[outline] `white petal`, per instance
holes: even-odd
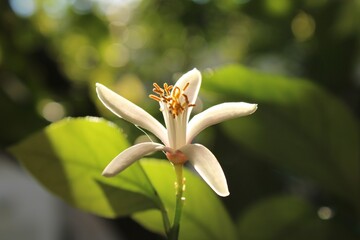
[[[187,83],[189,83],[188,87],[186,88],[185,93],[187,96],[190,104],[195,104],[199,91],[201,84],[201,75],[200,71],[195,68],[193,70],[189,71],[182,76],[176,83],[174,87],[178,87],[182,90],[184,89]],[[189,108],[187,117],[189,117],[191,112],[192,108]]]
[[[230,102],[228,103],[224,103],[211,107],[204,111],[194,116],[190,121],[188,126],[187,137],[187,143],[190,143],[196,135],[206,128],[212,125],[228,120],[239,117],[244,116],[251,114],[257,110],[257,104],[251,104],[243,102]]]
[[[144,156],[155,151],[160,151],[164,149],[164,146],[160,144],[151,142],[147,142],[145,143],[141,143],[128,148],[115,157],[107,166],[104,170],[102,174],[103,176],[110,177],[114,176],[122,171],[133,163],[137,160],[138,160]]]
[[[111,111],[118,116],[153,133],[156,136],[166,145],[168,145],[167,132],[163,125],[143,109],[138,106],[130,101],[124,98],[100,83],[96,83],[96,88],[97,94],[102,103]]]
[[[189,161],[194,167],[199,174],[212,189],[220,196],[224,197],[229,195],[227,183],[225,176],[221,167],[215,156],[213,155],[211,151],[202,145],[198,144],[188,144],[179,149],[182,152],[188,157]]]
[[[200,71],[195,68],[182,75],[182,76],[176,83],[174,87],[178,87],[183,90],[187,83],[189,83],[189,85],[186,90],[185,93],[187,96],[190,103],[195,103],[201,84],[201,75]]]

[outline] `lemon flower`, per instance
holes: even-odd
[[[128,148],[114,158],[103,171],[103,176],[110,177],[116,175],[122,171],[134,162],[146,155],[156,151],[164,151],[167,157],[174,165],[183,164],[188,161],[192,164],[194,168],[210,187],[220,196],[228,196],[229,194],[226,178],[218,161],[211,151],[201,144],[192,143],[193,139],[203,130],[208,127],[226,120],[248,115],[256,111],[258,105],[241,102],[229,102],[216,105],[196,115],[189,121],[191,112],[197,98],[201,83],[201,74],[196,68],[184,74],[173,86],[165,83],[162,88],[154,82],[154,90],[155,95],[151,94],[149,97],[159,102],[161,111],[163,115],[166,128],[152,116],[143,109],[99,83],[96,84],[96,88],[97,94],[102,103],[111,111],[119,117],[153,133],[163,144],[151,142],[139,143]]]

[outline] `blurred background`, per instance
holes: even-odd
[[[239,228],[239,235],[246,239],[360,239],[360,169],[358,121],[360,114],[360,0],[190,0],[180,1],[148,0],[6,0],[0,2],[0,143],[3,150],[53,122],[69,116],[102,116],[119,124],[132,142],[141,134],[136,128],[116,118],[101,106],[96,97],[94,87],[96,82],[101,82],[152,113],[161,119],[157,104],[148,98],[153,83],[173,82],[183,73],[195,67],[204,73],[204,88],[200,93],[199,109],[224,101],[247,101],[259,103],[259,109],[252,120],[259,125],[233,121],[226,125],[220,125],[205,131],[198,139],[215,151],[228,177],[231,196],[222,200]],[[81,213],[68,207],[42,190],[20,170],[15,161],[2,150],[0,162],[0,239],[6,239],[31,239],[103,239],[162,238],[143,229],[130,219],[107,220]],[[241,95],[225,86],[241,86],[246,79],[266,81],[269,85],[257,88]],[[304,90],[301,85],[288,91],[284,84],[295,82],[300,78],[308,80],[316,90]],[[29,235],[29,229],[38,229],[33,226],[35,219],[39,219],[38,226],[51,223],[51,231],[42,235]],[[216,77],[216,71],[230,64],[243,70],[225,69],[222,76],[234,72],[232,82],[228,83],[226,78]],[[86,236],[76,232],[94,225],[99,226],[102,236]],[[30,208],[39,201],[45,202],[37,213],[20,211],[16,204]],[[286,99],[290,92],[299,98],[295,105]],[[22,203],[13,199],[28,197],[41,198]],[[18,219],[24,219],[21,214],[32,216],[20,226]],[[344,181],[335,172],[340,168],[344,168]],[[24,191],[28,183],[38,191]],[[84,220],[68,222],[76,216]],[[13,231],[21,233],[18,238],[14,238]],[[232,133],[241,124],[246,127]],[[335,158],[331,163],[321,159]],[[270,99],[282,99],[281,104]],[[243,79],[236,85],[236,77]],[[309,109],[318,102],[318,108]],[[292,144],[305,147],[294,148]],[[309,154],[298,153],[309,150]],[[257,134],[251,135],[250,128]]]

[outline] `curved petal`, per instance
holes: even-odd
[[[166,145],[168,145],[167,132],[163,125],[148,113],[144,110],[130,101],[124,98],[100,83],[96,83],[96,88],[97,94],[102,103],[111,111],[118,116],[122,118],[151,132],[156,136]]]
[[[182,152],[188,157],[189,161],[194,167],[199,174],[212,189],[220,196],[224,197],[229,195],[227,183],[225,176],[221,167],[215,156],[213,155],[211,151],[202,145],[198,144],[188,144],[179,149]]]
[[[141,143],[128,148],[115,157],[107,166],[104,170],[102,174],[103,176],[110,177],[117,175],[119,173],[129,166],[137,160],[138,160],[144,156],[155,151],[160,151],[164,149],[165,147],[161,144],[151,142],[147,142],[145,143]]]
[[[228,103],[224,103],[211,107],[204,111],[194,116],[190,121],[188,127],[187,134],[187,138],[186,143],[190,143],[196,135],[206,128],[212,125],[228,120],[239,117],[244,116],[251,114],[257,110],[257,104],[253,104],[242,102],[230,102]]]
[[[178,87],[183,90],[188,82],[189,84],[184,92],[187,96],[188,100],[190,104],[195,104],[199,91],[201,84],[201,75],[200,71],[195,68],[193,70],[189,71],[182,76],[176,83],[174,87]],[[187,117],[189,118],[192,108],[189,108]]]

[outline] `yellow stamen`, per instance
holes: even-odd
[[[150,94],[149,97],[154,100],[159,101],[157,102],[161,101],[161,98],[152,94]]]
[[[171,84],[169,87],[167,83],[164,83],[164,89],[167,95],[170,95],[170,92],[173,87]]]
[[[196,105],[194,104],[190,104],[188,97],[184,92],[188,88],[189,84],[190,83],[186,83],[186,84],[182,90],[178,87],[173,88],[173,85],[169,85],[166,83],[163,84],[163,88],[161,88],[156,82],[152,85],[154,86],[153,91],[156,95],[150,94],[149,97],[154,100],[160,102],[162,102],[168,106],[169,112],[173,117],[174,118],[183,112],[187,107],[192,107]]]
[[[157,83],[153,83],[154,88],[160,91],[162,90]]]

